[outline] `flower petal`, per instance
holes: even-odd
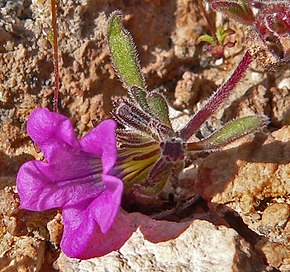
[[[21,202],[21,208],[35,211],[39,211],[62,207],[76,204],[81,205],[82,202],[88,199],[93,199],[99,196],[105,189],[104,183],[102,182],[100,173],[93,172],[89,167],[88,161],[74,160],[70,166],[69,161],[63,160],[63,163],[55,164],[49,164],[45,162],[35,161],[28,162],[22,165],[18,172],[16,183]],[[75,167],[74,172],[70,172],[72,167]]]
[[[115,121],[111,119],[103,121],[80,141],[84,151],[95,154],[102,157],[103,169],[103,173],[106,174],[109,172],[116,162],[117,152],[115,131],[116,125]]]
[[[127,219],[129,215],[121,211],[120,211],[112,227],[108,233],[104,234],[96,224],[94,231],[92,231],[93,227],[85,228],[82,224],[80,227],[78,233],[72,231],[67,228],[65,224],[63,236],[61,243],[61,248],[64,253],[68,256],[73,258],[86,259],[103,256],[115,250],[120,249],[123,245],[129,238],[138,226],[129,220]],[[63,216],[68,217],[80,217],[80,214],[74,213],[68,214],[67,209]],[[91,226],[91,223],[87,221],[88,226]],[[83,214],[82,217],[83,218],[88,214]],[[84,234],[84,228],[87,231]],[[82,238],[86,236],[85,240]],[[82,225],[83,231],[81,228]]]
[[[28,133],[34,142],[40,147],[44,154],[48,162],[54,157],[55,150],[61,149],[64,144],[77,148],[80,148],[80,145],[74,131],[73,125],[69,119],[63,115],[53,112],[51,112],[47,109],[35,109],[31,114],[27,123],[27,129]]]
[[[77,206],[64,208],[62,211],[62,214],[64,226],[63,235],[60,246],[62,250],[67,256],[72,257],[77,257],[83,252],[93,235],[95,230],[99,228],[96,222],[92,217],[90,213],[90,209],[88,208],[89,202],[87,201],[82,204]]]
[[[63,212],[64,232],[61,244],[64,252],[69,256],[79,256],[81,252],[85,257],[88,248],[93,249],[97,244],[95,238],[101,237],[105,239],[105,233],[109,231],[118,213],[123,189],[123,184],[121,180],[107,174],[115,164],[117,155],[115,132],[116,123],[112,120],[104,121],[83,139],[80,143],[77,139],[72,125],[69,119],[62,115],[51,112],[46,109],[37,109],[31,114],[27,126],[28,133],[35,142],[42,150],[47,162],[31,161],[22,165],[18,172],[17,179],[17,187],[21,202],[21,207],[25,209],[39,211],[55,208],[62,208]],[[110,242],[101,252],[111,247]],[[93,234],[97,235],[92,241]]]
[[[106,190],[96,199],[92,203],[90,206],[92,215],[100,227],[103,233],[107,233],[111,227],[118,213],[121,201],[122,194],[123,190],[123,184],[121,180],[113,176],[103,175],[103,180],[106,186]]]
[[[104,240],[105,234],[109,231],[115,220],[119,210],[123,187],[121,180],[111,176],[105,176],[105,182],[107,190],[103,192],[94,200],[89,203],[89,200],[74,206],[66,206],[62,212],[64,227],[63,237],[61,243],[62,250],[70,257],[79,257],[82,253],[83,258],[87,258],[89,253],[93,256],[100,256],[101,251],[105,250],[99,242],[99,239]],[[112,241],[108,244],[113,244],[116,242]],[[83,252],[89,250],[90,253]],[[100,247],[100,252],[98,251],[98,247]],[[106,248],[111,246],[106,245]]]

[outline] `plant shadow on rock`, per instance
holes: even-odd
[[[227,207],[223,213],[223,217],[227,223],[226,225],[231,228],[235,230],[240,236],[250,244],[251,253],[250,257],[252,266],[250,271],[261,271],[261,267],[264,267],[265,271],[271,269],[270,271],[276,272],[281,271],[271,266],[270,267],[266,256],[264,252],[259,248],[262,248],[263,244],[267,244],[268,238],[258,234],[254,231],[250,229],[248,225],[244,222],[240,215],[234,210]],[[244,268],[240,263],[240,271],[249,271]]]
[[[261,134],[256,136],[252,142],[242,144],[240,146],[209,155],[203,162],[199,168],[198,180],[195,185],[196,192],[208,201],[218,194],[224,192],[225,188],[234,180],[240,167],[237,163],[237,161],[241,161],[251,163],[265,163],[281,165],[289,163],[290,159],[286,152],[290,147],[290,143],[276,140],[269,143],[264,144],[268,136]],[[214,177],[219,177],[215,181],[211,182]],[[285,154],[285,156],[277,156],[277,154]],[[274,153],[273,150],[277,150]]]
[[[0,151],[0,179],[7,177],[8,178],[13,178],[15,177],[18,170],[22,164],[26,161],[28,161],[34,159],[30,154],[24,154],[17,156],[9,156],[4,153]],[[10,183],[1,182],[0,185],[0,189],[5,189],[3,188],[9,185],[15,185],[15,180],[12,180],[14,181]]]

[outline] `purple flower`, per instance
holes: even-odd
[[[31,113],[27,125],[27,132],[33,140],[42,150],[46,161],[30,161],[22,165],[17,176],[17,187],[20,198],[21,208],[34,211],[42,211],[55,208],[62,208],[64,230],[61,245],[63,252],[70,257],[88,258],[101,255],[98,251],[98,232],[102,235],[109,231],[118,213],[123,189],[123,184],[121,180],[109,174],[116,161],[117,154],[115,132],[116,123],[112,120],[106,120],[101,123],[83,138],[79,142],[76,136],[71,121],[63,115],[44,109],[36,109]]]

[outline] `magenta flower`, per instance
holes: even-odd
[[[64,230],[61,245],[63,252],[70,257],[88,258],[101,255],[98,251],[99,242],[98,233],[102,236],[109,231],[118,213],[123,189],[123,184],[121,180],[109,174],[116,161],[117,154],[115,132],[116,123],[112,120],[107,120],[102,122],[82,139],[78,141],[71,122],[68,118],[60,114],[44,109],[36,109],[31,113],[27,125],[28,133],[33,140],[43,151],[46,161],[29,161],[20,167],[17,177],[17,187],[20,198],[21,208],[33,211],[42,211],[55,208],[62,208]]]

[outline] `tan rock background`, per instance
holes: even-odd
[[[221,110],[211,117],[201,130],[200,134],[207,135],[227,121],[237,117],[253,114],[267,114],[271,121],[269,127],[255,137],[251,136],[221,152],[197,158],[193,155],[174,189],[184,196],[198,193],[204,200],[196,208],[192,208],[180,222],[157,221],[138,213],[120,213],[129,225],[132,236],[120,249],[100,258],[84,261],[66,258],[59,250],[62,229],[61,216],[57,211],[34,213],[20,210],[15,184],[16,171],[23,162],[38,156],[26,132],[26,121],[31,111],[37,107],[51,107],[54,80],[52,58],[52,48],[45,34],[50,28],[50,1],[40,0],[0,1],[0,233],[0,271],[207,271],[290,271],[290,199],[290,142],[290,71],[283,67],[275,73],[266,73],[254,64]],[[236,30],[237,45],[226,52],[226,59],[222,62],[214,62],[200,45],[196,46],[196,39],[208,29],[193,1],[183,0],[108,1],[89,0],[83,1],[62,0],[59,6],[60,102],[60,111],[71,118],[80,137],[92,128],[91,120],[109,117],[112,97],[126,95],[111,66],[105,39],[106,16],[115,9],[121,9],[125,16],[124,23],[134,37],[147,83],[150,89],[162,87],[172,107],[179,111],[174,118],[178,126],[182,125],[206,100],[210,95],[226,78],[241,58],[244,29],[230,21],[230,27]],[[167,238],[157,242],[156,237],[162,232],[167,234]],[[173,229],[180,229],[177,236],[170,233]],[[229,23],[218,16],[217,20]]]

